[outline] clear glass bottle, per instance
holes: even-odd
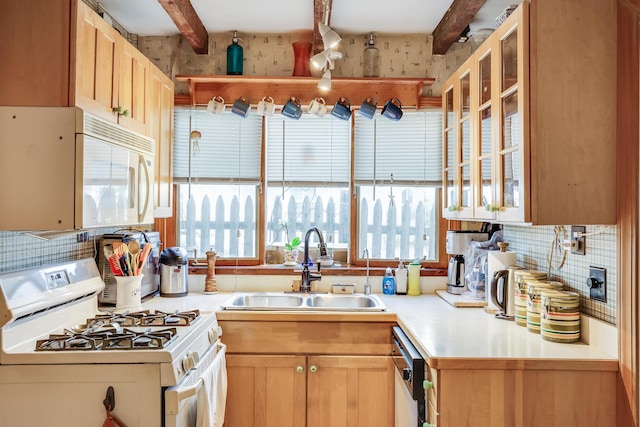
[[[370,33],[364,50],[363,59],[363,77],[379,77],[379,50],[375,46],[374,34]]]

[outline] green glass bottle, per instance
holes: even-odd
[[[239,41],[243,41],[237,37],[237,31],[234,31],[233,39],[232,40],[232,44],[227,47],[227,75],[243,75],[243,49],[241,45],[240,47]]]

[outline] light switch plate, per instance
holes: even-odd
[[[590,266],[589,269],[589,279],[586,281],[590,289],[590,299],[601,301],[606,303],[607,299],[606,298],[606,270],[605,268]]]

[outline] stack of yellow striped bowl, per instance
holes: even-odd
[[[580,337],[580,301],[579,294],[575,292],[565,291],[556,291],[546,290],[541,292],[540,303],[540,332],[543,339],[548,341],[564,343],[569,343],[579,341]]]
[[[528,287],[527,282],[531,280],[545,280],[547,277],[547,273],[540,271],[523,269],[514,271],[514,295],[515,321],[516,325],[526,327],[527,325],[527,313],[528,291]]]
[[[540,333],[540,304],[541,292],[552,290],[561,290],[563,286],[562,282],[547,280],[529,280],[527,283],[527,294],[526,319],[527,330],[534,333]]]

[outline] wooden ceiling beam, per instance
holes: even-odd
[[[167,13],[173,21],[183,36],[197,54],[208,54],[208,33],[202,22],[192,6],[190,0],[158,0]]]
[[[321,36],[318,29],[318,22],[324,22],[324,18],[325,8],[327,8],[327,25],[331,26],[330,23],[332,4],[332,0],[314,0],[314,22],[313,45],[313,53],[316,54],[324,50],[324,47]]]
[[[464,30],[471,22],[481,7],[485,4],[486,0],[454,0],[452,5],[447,11],[433,32],[433,45],[432,54],[444,55]]]

